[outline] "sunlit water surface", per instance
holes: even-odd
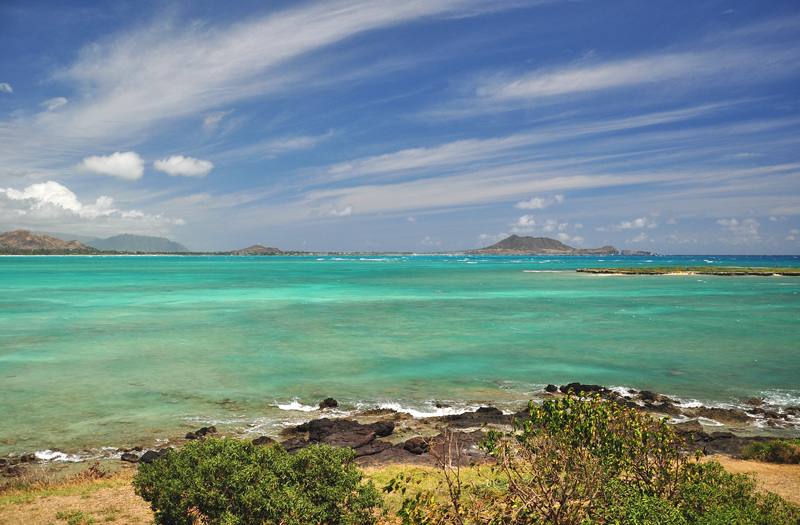
[[[435,402],[452,405],[454,411],[490,402],[507,409],[516,408],[547,383],[585,382],[652,390],[713,406],[734,406],[755,395],[784,406],[800,405],[800,277],[600,276],[574,273],[577,267],[649,265],[800,266],[797,257],[469,257],[459,256],[335,257],[123,257],[0,257],[0,454],[58,448],[69,451],[136,444],[144,437],[161,438],[186,432],[186,426],[214,425],[274,435],[282,425],[308,417],[308,407],[331,395],[342,403],[342,413],[365,407],[390,406],[422,414],[436,414]]]

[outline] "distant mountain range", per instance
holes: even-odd
[[[95,253],[97,250],[75,240],[67,241],[49,236],[37,235],[25,230],[18,230],[13,232],[7,232],[0,235],[0,251],[9,252],[63,253]]]
[[[613,246],[606,246],[594,249],[576,249],[557,240],[545,237],[536,237],[511,235],[511,236],[493,245],[470,252],[480,254],[493,255],[616,255],[620,252]]]
[[[103,239],[95,237],[91,237],[49,232],[38,232],[39,234],[52,237],[63,240],[77,240],[90,247],[103,251],[137,252],[156,253],[172,253],[189,252],[189,249],[181,244],[162,237],[146,236],[127,234],[123,234]]]

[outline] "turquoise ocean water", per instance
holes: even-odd
[[[548,383],[583,382],[651,390],[712,406],[734,406],[755,395],[784,406],[800,404],[800,277],[598,276],[574,273],[577,267],[647,265],[800,266],[799,257],[469,257],[459,256],[335,257],[0,257],[0,455],[57,448],[68,452],[138,444],[145,437],[156,439],[186,433],[186,427],[208,425],[274,435],[283,424],[309,418],[308,407],[331,395],[342,403],[342,414],[358,408],[388,406],[421,414],[437,414],[436,401],[460,410],[489,402],[514,409]]]

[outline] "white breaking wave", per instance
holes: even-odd
[[[81,456],[63,453],[63,452],[46,449],[48,450],[34,452],[36,459],[57,462],[80,462],[85,459]]]
[[[317,406],[303,404],[296,400],[294,400],[289,403],[285,404],[276,404],[277,407],[282,410],[293,411],[311,412],[319,409]]]

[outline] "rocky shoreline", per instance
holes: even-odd
[[[328,398],[320,403],[317,418],[301,424],[284,428],[278,436],[259,436],[251,439],[255,445],[267,446],[279,442],[290,454],[315,443],[354,449],[357,463],[364,465],[410,464],[434,466],[439,458],[457,453],[463,463],[481,463],[489,459],[478,446],[487,429],[509,430],[513,420],[530,418],[526,405],[513,413],[505,413],[495,407],[487,406],[459,414],[417,418],[407,413],[385,408],[360,411],[348,417],[338,418],[325,417],[327,412],[339,406],[335,400]],[[680,401],[654,392],[629,389],[624,393],[599,385],[571,383],[562,386],[550,385],[533,397],[537,401],[564,396],[569,392],[597,395],[605,400],[661,417],[675,418],[674,429],[686,440],[685,451],[738,457],[749,443],[770,441],[775,438],[765,436],[742,436],[755,425],[800,432],[800,406],[779,407],[766,404],[762,399],[753,398],[745,401],[745,410],[683,405]],[[118,449],[103,461],[123,466],[150,462],[190,441],[224,436],[213,425],[166,440],[161,446],[152,448]],[[11,455],[0,458],[0,479],[11,480],[23,476],[28,468],[54,463],[33,454]],[[239,439],[243,436],[226,434]]]

